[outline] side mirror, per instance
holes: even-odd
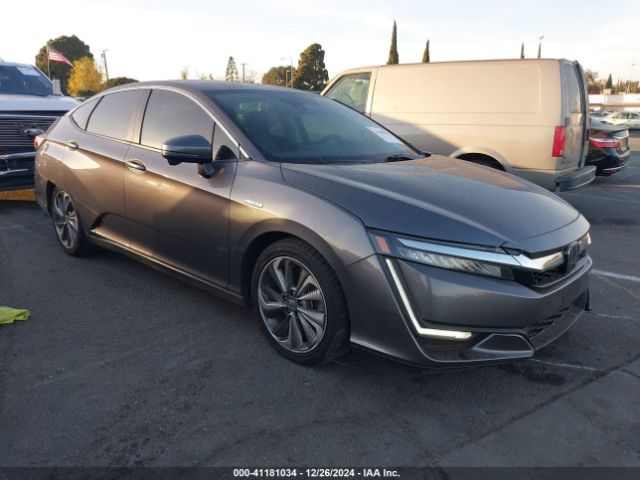
[[[161,146],[161,154],[167,160],[170,165],[177,165],[181,163],[185,163],[206,164],[212,162],[212,145],[203,137],[199,135],[187,135],[185,136],[176,137],[166,140]]]

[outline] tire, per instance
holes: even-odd
[[[83,230],[80,218],[75,206],[72,196],[60,188],[56,187],[52,193],[51,198],[51,215],[56,236],[58,242],[64,251],[71,256],[80,257],[88,255],[91,250],[91,246]]]
[[[318,365],[334,360],[348,351],[350,334],[347,304],[345,297],[337,277],[325,259],[309,245],[297,239],[285,239],[273,243],[262,252],[254,267],[251,286],[251,299],[255,314],[263,332],[274,349],[287,358],[297,363],[307,365]]]

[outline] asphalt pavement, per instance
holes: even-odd
[[[300,367],[278,356],[263,337],[250,312],[118,254],[102,251],[87,259],[69,258],[57,245],[49,218],[34,203],[0,201],[0,304],[31,309],[30,320],[0,328],[0,466],[248,466],[422,465],[427,466],[640,466],[640,152],[635,151],[629,168],[609,178],[598,178],[591,186],[561,195],[583,213],[592,225],[594,272],[591,289],[592,307],[569,332],[533,359],[512,364],[433,374],[357,351],[338,361],[320,368]],[[635,138],[633,147],[640,150],[640,139]]]

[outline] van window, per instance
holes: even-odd
[[[334,99],[353,108],[362,113],[365,113],[371,77],[371,72],[363,72],[344,76],[337,81],[326,94],[327,97]]]

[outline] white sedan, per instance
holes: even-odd
[[[630,128],[640,128],[640,112],[617,112],[609,116],[602,118],[605,123],[616,125],[624,125]]]

